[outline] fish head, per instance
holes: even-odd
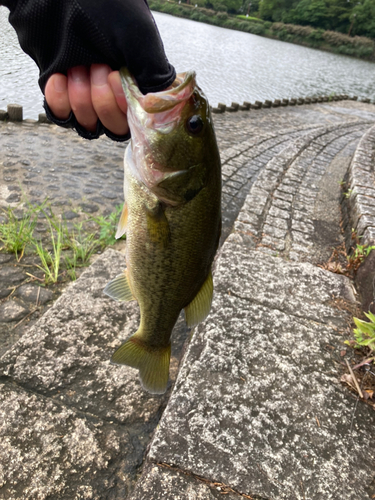
[[[191,200],[207,183],[211,169],[218,165],[220,170],[220,160],[208,100],[197,84],[194,71],[179,74],[171,87],[164,91],[143,95],[139,90],[134,79],[126,69],[121,71],[122,82],[128,104],[128,119],[132,137],[131,143],[133,166],[133,174],[142,182],[163,202],[170,205],[177,205]]]

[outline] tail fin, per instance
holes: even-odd
[[[153,394],[161,394],[165,392],[167,387],[169,371],[169,366],[171,350],[171,345],[158,349],[150,347],[143,341],[137,333],[136,333],[115,351],[111,359],[113,363],[124,364],[139,369],[139,373],[142,385],[144,389]]]

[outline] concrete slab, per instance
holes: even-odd
[[[117,303],[103,294],[104,285],[125,268],[124,255],[114,250],[108,250],[71,285],[42,318],[8,351],[0,359],[0,498],[8,500],[81,499],[98,499],[113,500],[126,497],[133,487],[148,444],[169,395],[151,396],[141,388],[137,371],[128,367],[111,365],[109,361],[112,353],[130,333],[136,330],[140,317],[137,303]],[[187,331],[180,319],[174,332],[175,341],[172,353],[171,374],[173,379],[177,370],[176,351],[180,350]]]
[[[233,234],[225,243],[219,258],[215,276],[215,296],[212,311],[206,323],[197,328],[188,349],[172,395],[152,443],[149,458],[154,462],[164,462],[212,481],[222,482],[241,493],[266,499],[335,500],[364,499],[375,493],[373,465],[375,453],[369,439],[375,422],[375,414],[370,407],[359,405],[339,382],[342,371],[339,354],[347,327],[348,313],[336,306],[353,298],[350,281],[345,277],[332,274],[310,264],[294,264],[245,247],[239,235]]]
[[[124,458],[134,448],[131,435],[117,426],[97,419],[93,416],[89,418],[73,409],[65,407],[57,402],[26,391],[14,384],[0,384],[0,498],[5,500],[41,500],[61,498],[66,499],[96,499],[100,498],[113,499],[124,497],[127,493],[130,480],[129,469],[129,461]]]
[[[137,483],[134,493],[129,500],[216,500],[223,499],[224,494],[226,500],[238,500],[241,498],[231,489],[220,483],[214,483],[203,478],[194,476],[192,474],[186,473],[176,470],[172,467],[152,464],[148,463],[145,467],[142,476],[142,480]]]
[[[18,383],[44,395],[55,397],[61,402],[101,417],[127,423],[152,419],[159,410],[158,398],[149,395],[140,388],[137,371],[124,367],[109,364],[111,355],[126,337],[136,330],[139,320],[139,311],[136,302],[122,303],[114,301],[103,294],[103,289],[108,281],[122,271],[125,267],[124,255],[110,249],[99,259],[57,300],[53,306],[0,360],[0,374],[11,378]]]

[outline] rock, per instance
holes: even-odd
[[[131,480],[123,459],[123,450],[134,451],[131,438],[122,428],[111,423],[101,421],[92,416],[88,418],[71,408],[64,407],[57,401],[32,394],[12,384],[0,384],[0,437],[1,441],[0,454],[0,498],[30,500],[37,498],[41,500],[71,498],[90,499],[109,498],[107,495],[110,490],[113,498],[126,498]]]
[[[2,286],[8,287],[14,286],[19,284],[26,279],[26,275],[19,268],[11,266],[3,266],[0,270],[0,281]]]
[[[66,291],[27,333],[0,360],[0,374],[12,376],[17,382],[47,396],[53,395],[58,391],[61,402],[79,410],[96,414],[99,418],[112,419],[128,424],[149,422],[158,415],[163,397],[147,394],[141,387],[137,370],[124,366],[110,364],[110,358],[115,349],[132,333],[136,331],[139,320],[139,310],[136,302],[116,302],[103,294],[103,290],[108,281],[122,271],[126,265],[124,255],[112,250],[108,250],[83,272],[79,279],[70,285]]]
[[[43,305],[49,301],[53,300],[53,292],[47,289],[35,285],[28,284],[20,286],[16,291],[15,295],[25,301],[31,303],[35,305]]]
[[[3,264],[8,262],[12,259],[12,255],[8,254],[4,254],[0,253],[0,264]],[[4,223],[4,221],[0,221],[0,223]]]
[[[170,400],[151,444],[149,458],[152,462],[172,464],[182,470],[221,482],[246,495],[283,500],[321,500],[349,500],[374,494],[373,471],[374,450],[368,438],[375,424],[375,415],[371,407],[359,404],[355,409],[355,400],[339,383],[342,372],[333,355],[341,350],[349,314],[335,306],[335,300],[347,300],[350,296],[350,280],[307,264],[294,264],[248,248],[234,234],[225,242],[216,266],[214,299],[211,313],[206,322],[197,328],[189,345]]]
[[[355,281],[361,298],[362,308],[364,311],[368,312],[369,310],[374,313],[375,311],[375,293],[374,289],[375,269],[375,250],[372,250],[368,256],[364,260],[356,272]]]
[[[193,476],[171,468],[148,463],[144,468],[141,480],[139,480],[133,493],[129,500],[144,500],[146,499],[155,500],[221,500],[224,498],[227,500],[240,500],[242,497],[230,491],[221,485],[215,484],[208,480],[203,481]]]
[[[66,211],[62,214],[62,218],[67,220],[71,220],[79,217],[79,215],[77,213],[70,210],[67,211]]]
[[[9,295],[13,290],[13,288],[11,287],[9,288],[1,288],[0,291],[0,299],[2,299],[9,296]]]
[[[86,213],[94,213],[98,211],[99,209],[99,207],[97,205],[88,203],[82,203],[81,206],[81,210]]]
[[[14,321],[19,321],[28,314],[29,310],[17,302],[13,300],[9,300],[2,304],[0,304],[0,322],[8,323]]]

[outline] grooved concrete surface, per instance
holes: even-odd
[[[101,294],[105,283],[125,266],[122,253],[107,250],[19,340],[6,342],[0,362],[0,437],[0,497],[7,500],[56,499],[181,499],[254,498],[266,500],[356,500],[369,499],[375,494],[373,434],[375,415],[370,407],[358,402],[341,383],[344,341],[350,334],[349,323],[357,298],[352,281],[318,267],[344,239],[340,229],[340,183],[351,166],[354,153],[357,164],[368,149],[357,145],[375,123],[375,107],[347,101],[299,107],[242,112],[214,117],[223,163],[223,189],[224,243],[216,260],[214,304],[209,318],[189,336],[181,317],[173,334],[172,387],[186,337],[185,352],[171,396],[149,396],[141,390],[135,370],[109,365],[110,354],[136,327],[139,318],[137,304],[118,304]],[[120,202],[122,148],[104,139],[89,144],[54,126],[0,124],[0,204],[16,206],[21,188],[37,203],[50,193],[58,212],[78,219],[84,209],[96,213],[110,211]],[[23,305],[21,298],[2,294],[1,305]],[[12,275],[5,258],[0,264],[0,278]],[[369,183],[374,170],[372,158],[366,162]]]

